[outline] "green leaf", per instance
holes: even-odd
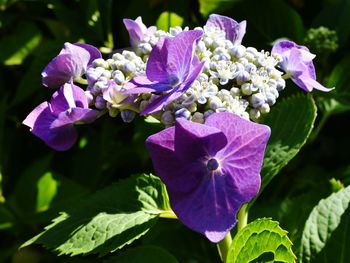
[[[3,38],[0,42],[1,49],[0,50],[0,60],[2,64],[9,65],[20,65],[23,61],[39,44],[41,40],[42,36],[41,32],[36,25],[32,23],[27,21],[28,22],[20,22],[11,34]]]
[[[313,98],[309,95],[296,95],[288,98],[278,103],[263,120],[263,123],[267,124],[271,129],[271,136],[266,149],[263,167],[261,173],[262,180],[260,193],[278,172],[298,153],[307,140],[313,128],[317,110]]]
[[[103,263],[128,263],[130,262],[135,263],[153,262],[151,263],[178,263],[177,259],[175,257],[165,250],[159,247],[151,246],[141,246],[143,247],[138,247],[134,249],[129,249],[119,255],[111,257]]]
[[[55,197],[58,191],[59,183],[53,176],[52,172],[47,172],[38,180],[37,187],[38,192],[37,196],[36,211],[40,212],[45,211],[49,208],[52,201]]]
[[[349,53],[339,62],[341,63],[337,64],[331,73],[327,81],[327,86],[330,87],[335,87],[335,90],[328,94],[332,95],[345,106],[349,107],[348,105],[350,101],[350,77],[348,73],[350,70],[350,53]]]
[[[54,220],[52,224],[45,228],[45,231],[23,244],[22,247],[27,246],[33,243],[38,243],[42,244],[46,247],[56,250],[60,254],[68,254],[72,255],[93,253],[104,254],[117,250],[139,238],[147,232],[156,222],[159,214],[163,211],[169,208],[167,193],[165,192],[165,188],[158,177],[143,174],[139,176],[133,176],[129,178],[118,182],[100,191],[83,201],[74,205]]]
[[[286,231],[279,227],[278,222],[265,218],[261,219],[258,219],[249,224],[237,233],[237,234],[233,240],[228,252],[226,263],[257,262],[295,262],[295,256],[291,248],[292,244],[287,235]]]
[[[166,12],[161,13],[161,14],[157,20],[156,24],[157,28],[161,30],[168,31],[170,27],[182,26],[183,22],[184,19],[180,16],[175,13],[166,11]]]
[[[303,230],[300,253],[300,262],[315,262],[319,263],[326,262],[332,262],[343,263],[348,262],[350,255],[349,246],[350,248],[350,210],[349,206],[350,200],[350,186],[349,186],[341,190],[320,201],[316,207],[312,210]]]
[[[237,2],[241,0],[199,0],[200,10],[199,10],[201,14],[205,17],[207,17],[211,14],[214,13],[218,13],[229,8]]]

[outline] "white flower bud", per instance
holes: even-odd
[[[252,93],[252,91],[251,86],[253,86],[249,83],[245,83],[241,86],[241,90],[244,95],[251,95]]]
[[[101,58],[97,58],[99,59],[95,59],[92,63],[93,67],[100,67],[105,68],[105,69],[109,67],[109,66],[108,62]]]
[[[222,101],[216,96],[212,96],[211,98],[210,96],[209,102],[209,106],[212,110],[216,110],[218,108],[222,107]]]
[[[174,122],[174,117],[171,111],[166,111],[162,114],[161,119],[161,121],[164,125],[169,126],[173,124]]]
[[[192,117],[191,120],[191,121],[199,123],[204,123],[204,114],[200,112],[195,112]]]
[[[175,112],[175,116],[176,118],[180,118],[182,117],[188,119],[191,117],[191,112],[185,108],[182,108],[180,109]]]
[[[119,85],[124,83],[125,81],[125,77],[123,73],[124,72],[119,71],[121,70],[115,70],[117,71],[113,71],[112,76],[114,81],[118,84],[119,84]]]
[[[264,95],[260,93],[256,93],[251,96],[251,102],[253,107],[256,108],[260,108],[265,102],[265,97]]]
[[[129,123],[135,118],[136,114],[134,111],[128,110],[125,110],[121,111],[121,116],[122,120],[126,123]]]
[[[259,109],[260,113],[262,114],[266,114],[270,112],[270,106],[266,103],[264,103]]]
[[[232,54],[234,57],[239,58],[243,57],[245,55],[246,49],[243,45],[237,45],[233,46],[229,51],[231,55]]]
[[[260,111],[256,109],[250,109],[249,112],[250,119],[254,120],[255,121],[259,119],[261,115]]]

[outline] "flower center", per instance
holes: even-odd
[[[175,75],[171,74],[173,75],[168,76],[168,81],[170,85],[174,87],[175,86],[178,84],[179,80],[179,78]]]
[[[215,158],[212,158],[208,160],[207,164],[207,168],[209,171],[213,171],[217,169],[219,167],[219,163],[218,162]]]

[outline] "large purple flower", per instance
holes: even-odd
[[[221,112],[210,115],[204,124],[193,123],[183,118],[177,119],[175,126],[164,130],[147,138],[146,144],[151,155],[154,167],[157,174],[167,186],[172,207],[179,219],[188,227],[203,234],[212,242],[219,242],[236,224],[236,215],[242,205],[250,200],[258,193],[260,186],[260,173],[265,149],[270,133],[269,127],[245,120],[234,114]]]
[[[203,69],[204,63],[201,63],[195,53],[195,45],[197,40],[202,36],[203,32],[199,30],[191,30],[179,33],[177,36],[164,38],[160,40],[152,50],[146,65],[146,76],[139,76],[134,78],[126,84],[124,86],[126,94],[134,94],[152,92],[166,92],[165,94],[156,99],[146,107],[144,111],[141,112],[142,115],[152,113],[160,110],[168,104],[181,96],[191,85]]]
[[[228,17],[220,15],[215,14],[211,14],[209,18],[206,23],[206,27],[216,27],[221,29],[225,31],[226,37],[226,39],[231,41],[235,45],[241,44],[241,43],[246,31],[246,22],[245,20],[239,23],[232,19]]]
[[[327,92],[333,90],[325,87],[316,81],[316,76],[315,69],[314,65],[312,61],[316,56],[310,52],[307,47],[298,45],[294,42],[286,40],[282,40],[275,43],[272,49],[272,54],[277,54],[281,56],[283,60],[279,63],[279,67],[286,72],[287,76],[289,76],[294,83],[306,92],[310,92],[314,88],[318,90]]]
[[[83,123],[91,123],[98,117],[98,111],[88,108],[88,100],[83,90],[79,87],[72,84],[66,84],[53,94],[50,102],[43,102],[30,113],[22,123],[30,127],[32,133],[44,141],[47,145],[56,150],[63,151],[68,149],[73,146],[77,139],[77,133],[74,127],[74,124]]]
[[[154,26],[147,28],[142,21],[142,17],[137,17],[137,19],[136,20],[128,19],[123,19],[123,22],[129,34],[130,42],[131,46],[135,46],[138,44],[147,36],[151,35],[156,31],[156,27]]]
[[[92,62],[94,59],[101,58],[101,54],[98,49],[92,46],[87,44],[79,43],[72,44],[68,42],[64,44],[64,47],[56,57],[52,59],[42,72],[42,81],[43,85],[48,87],[57,88],[68,82],[80,77],[86,72],[87,68]]]

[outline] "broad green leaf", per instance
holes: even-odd
[[[263,167],[261,173],[262,180],[260,193],[272,179],[300,150],[305,143],[313,128],[317,110],[313,98],[308,95],[303,95],[299,95],[290,97],[278,103],[263,120],[263,123],[267,124],[271,129],[271,136],[266,149]]]
[[[316,263],[331,262],[343,263],[348,262],[350,255],[350,210],[349,206],[350,200],[350,186],[349,186],[341,190],[320,201],[316,207],[312,211],[307,221],[306,221],[302,236],[300,254],[300,262],[318,262]]]
[[[0,203],[0,230],[2,230],[10,228],[13,226],[15,219],[13,215],[4,205]]]
[[[134,249],[129,249],[119,255],[111,257],[103,263],[143,263],[147,262],[158,263],[178,263],[177,259],[175,257],[165,250],[159,247],[151,246],[141,246],[143,247],[138,247]]]
[[[58,191],[59,183],[53,176],[52,172],[48,172],[41,176],[41,177],[38,181],[37,185],[37,189],[38,193],[37,196],[36,211],[41,212],[46,210],[49,208],[52,201],[55,197]]]
[[[265,262],[283,262],[290,263],[295,262],[295,256],[292,250],[292,244],[287,235],[286,231],[279,227],[278,222],[266,218],[258,219],[249,224],[237,233],[233,240],[228,252],[226,263]]]
[[[156,24],[157,28],[161,30],[168,31],[170,27],[182,26],[183,22],[183,18],[175,13],[171,12],[163,12],[159,17],[157,20]]]
[[[205,17],[207,17],[211,14],[213,13],[217,13],[221,11],[223,11],[231,7],[232,5],[241,0],[199,0],[200,9],[199,10],[201,14]]]
[[[0,62],[6,65],[20,65],[23,61],[39,44],[41,40],[42,36],[41,32],[38,27],[34,23],[28,22],[20,22],[11,34],[1,39],[0,44],[1,47],[0,52]]]
[[[350,99],[350,77],[348,73],[350,70],[350,53],[348,53],[335,67],[332,71],[327,81],[327,86],[330,87],[335,87],[335,90],[328,94],[326,95],[334,95],[331,97],[334,97],[342,104],[346,107],[349,108],[348,103],[349,105]],[[339,106],[334,108],[336,109],[332,109],[333,111],[341,106],[342,105],[337,105]]]
[[[60,216],[54,219],[52,224],[45,228],[45,231],[23,244],[22,247],[27,246],[33,243],[39,243],[62,254],[67,254],[71,255],[95,253],[102,254],[106,254],[121,248],[137,239],[146,233],[156,222],[159,214],[163,211],[169,209],[168,199],[164,186],[158,177],[143,174],[143,175],[130,177],[103,189],[90,197],[76,204],[72,204],[71,208],[60,214]]]

